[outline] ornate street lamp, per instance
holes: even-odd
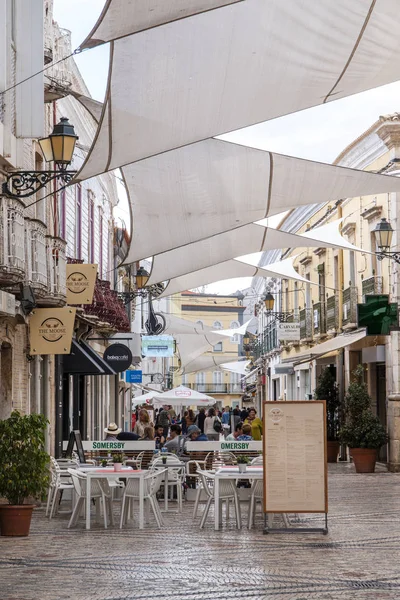
[[[145,287],[149,278],[149,273],[142,267],[140,267],[137,272],[136,277],[136,284],[139,289],[141,289]]]
[[[273,311],[275,300],[272,294],[268,292],[265,295],[263,300],[267,312],[267,316],[272,318],[277,321],[284,322],[288,320],[292,316],[292,312],[275,312]]]
[[[31,196],[44,187],[50,182],[54,180],[61,181],[64,187],[71,181],[76,173],[76,171],[67,171],[66,168],[71,164],[76,142],[78,138],[72,125],[67,118],[63,117],[55,126],[49,137],[38,140],[41,149],[46,162],[54,162],[56,170],[52,171],[17,171],[10,173],[2,186],[3,195],[13,198],[23,198]]]
[[[378,253],[377,251],[376,254],[378,260],[382,260],[385,258],[392,258],[396,262],[400,264],[400,252],[391,252],[390,249],[392,241],[393,233],[394,231],[390,223],[386,218],[382,218],[373,231],[378,249]]]

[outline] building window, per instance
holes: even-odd
[[[205,392],[206,385],[205,384],[206,376],[204,372],[198,372],[197,374],[196,372],[196,377],[195,382],[196,380],[196,385],[197,391],[201,392]]]
[[[221,322],[219,321],[215,321],[213,325],[213,329],[215,330],[219,330],[223,329],[223,326]]]
[[[216,352],[222,352],[223,350],[223,344],[222,342],[218,342],[213,348],[213,351]]]
[[[88,190],[88,222],[89,226],[88,231],[88,262],[93,264],[94,260],[94,244],[95,226],[94,219],[95,221],[94,210],[94,200],[92,192]]]
[[[233,344],[235,344],[239,345],[240,341],[240,334],[235,334],[230,338],[230,342]],[[240,327],[240,324],[236,321],[232,321],[230,325],[231,330],[232,329],[236,329]]]
[[[223,390],[222,372],[220,371],[214,371],[213,374],[213,392],[222,392]]]
[[[79,183],[76,187],[76,217],[75,240],[75,254],[77,259],[82,259],[82,188]]]

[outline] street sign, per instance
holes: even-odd
[[[142,370],[127,370],[125,374],[125,379],[127,383],[142,383]]]
[[[132,354],[130,350],[127,346],[118,343],[110,345],[105,351],[103,355],[104,360],[115,372],[119,373],[124,371],[128,369],[132,362]]]
[[[289,323],[291,322],[277,322],[277,339],[280,341],[300,341],[300,322]]]

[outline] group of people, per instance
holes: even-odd
[[[185,437],[189,441],[218,441],[222,436],[229,441],[257,441],[262,439],[262,423],[255,408],[243,409],[225,407],[222,412],[213,407],[206,411],[202,406],[197,414],[191,409],[185,411],[182,416],[176,414],[172,406],[164,406],[161,410],[155,410],[154,425],[151,421],[149,413],[145,408],[137,409],[133,432],[124,432],[114,423],[110,423],[108,427],[104,430],[106,434],[106,440],[134,440],[155,441],[156,448],[166,447],[169,452],[178,452],[181,436]]]

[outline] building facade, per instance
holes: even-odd
[[[234,329],[243,324],[243,314],[245,310],[243,303],[244,296],[240,292],[230,295],[219,295],[191,292],[184,292],[172,296],[170,305],[172,314],[189,321],[210,327],[214,330],[225,329]],[[241,375],[217,367],[210,370],[206,370],[182,375],[177,372],[173,381],[174,387],[181,384],[214,397],[220,406],[240,406],[242,394]],[[230,337],[221,336],[220,341],[216,343],[212,349],[204,354],[205,357],[214,357],[217,363],[229,362],[236,360],[243,355],[242,336],[237,334]]]
[[[283,280],[278,284],[266,281],[275,297],[275,310],[287,312],[290,320],[300,322],[300,341],[280,342],[277,336],[277,320],[268,316],[262,302],[259,303],[259,334],[256,358],[267,376],[263,393],[266,399],[308,400],[312,399],[319,374],[328,364],[334,370],[342,399],[351,379],[353,371],[358,364],[363,364],[365,377],[372,400],[372,408],[389,431],[390,443],[381,452],[380,459],[388,460],[391,470],[399,470],[400,462],[398,402],[399,398],[399,362],[398,331],[391,331],[389,335],[368,336],[358,325],[357,304],[366,302],[371,295],[386,294],[391,302],[399,302],[398,265],[389,259],[379,260],[375,253],[377,249],[373,231],[381,218],[387,218],[394,228],[393,251],[398,247],[398,210],[396,193],[352,198],[344,198],[331,205],[313,207],[313,212],[297,223],[296,234],[341,218],[341,232],[344,238],[366,252],[345,251],[338,249],[288,249],[281,253],[282,259],[295,254],[294,265],[299,274],[311,283]],[[343,151],[336,161],[338,165],[399,176],[398,165],[400,146],[400,123],[399,114],[382,116],[368,130]]]

